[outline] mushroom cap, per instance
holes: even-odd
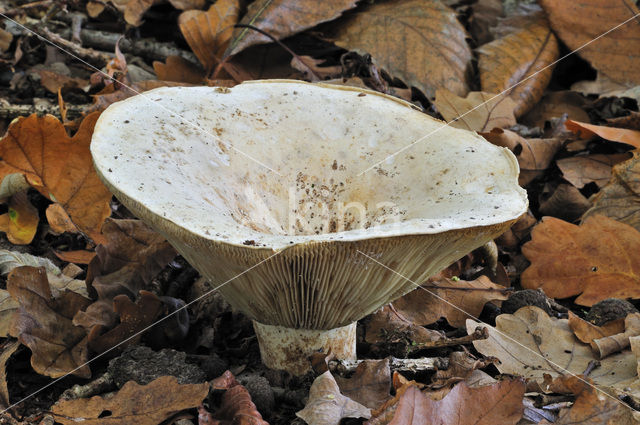
[[[517,183],[519,168],[514,155],[505,148],[494,146],[475,133],[446,126],[399,99],[359,88],[281,80],[250,81],[231,88],[197,87],[159,88],[111,105],[102,113],[94,129],[91,149],[96,169],[107,186],[126,207],[165,236],[192,265],[212,281],[221,283],[236,277],[219,289],[231,304],[261,323],[297,328],[330,329],[348,324],[411,290],[430,275],[505,231],[528,208],[526,193]],[[402,275],[384,269],[363,254],[377,259]],[[275,253],[274,258],[246,271]]]

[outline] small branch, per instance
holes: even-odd
[[[409,359],[390,357],[390,366],[391,370],[410,372],[437,370],[446,370],[449,366],[449,359],[440,357],[428,358]],[[328,363],[329,370],[344,373],[353,372],[363,360],[333,360]]]
[[[469,344],[477,340],[488,339],[489,335],[488,328],[480,326],[478,326],[472,334],[458,338],[449,338],[418,343],[409,347],[410,351],[414,351],[431,348],[435,348]]]

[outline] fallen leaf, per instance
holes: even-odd
[[[604,139],[630,145],[638,149],[640,148],[640,131],[614,127],[600,126],[576,121],[568,120],[565,123],[565,127],[569,130],[575,133],[580,137],[584,139],[592,137],[596,135]]]
[[[599,326],[582,319],[569,310],[568,317],[568,324],[577,339],[584,343],[589,344],[595,339],[617,334],[623,332],[624,332],[624,319],[619,319],[608,322],[601,326]]]
[[[579,219],[591,206],[589,200],[573,185],[561,183],[554,187],[554,183],[546,183],[543,189],[539,196],[539,213],[546,216],[552,216],[569,222],[573,222]]]
[[[520,241],[529,236],[532,228],[537,224],[537,220],[528,209],[527,213],[520,217],[510,229],[498,238],[496,239],[496,243],[501,247],[511,249],[520,249]]]
[[[109,86],[93,96],[94,102],[87,112],[103,111],[103,110],[113,103],[120,101],[139,94],[146,91],[161,87],[172,87],[189,85],[186,83],[170,81],[149,80],[147,81],[141,81],[129,84],[126,86],[121,84],[116,90],[113,86]]]
[[[532,240],[523,245],[522,252],[532,264],[520,275],[523,288],[534,289],[542,288],[547,295],[553,298],[564,298],[579,295],[575,300],[577,304],[589,306],[608,298],[640,298],[640,258],[637,254],[640,250],[640,233],[630,226],[600,215],[589,217],[579,226],[551,217],[546,217],[532,230]]]
[[[145,330],[151,325],[155,323],[157,318],[163,313],[163,303],[157,296],[150,292],[146,291],[140,291],[140,298],[134,303],[127,295],[119,295],[113,298],[113,311],[119,318],[119,323],[109,330],[105,332],[102,326],[93,326],[88,335],[88,344],[90,349],[96,353],[103,353],[117,346],[117,351],[111,350],[117,353],[131,345],[138,343],[144,334],[135,335],[139,332]],[[79,323],[75,319],[74,324]]]
[[[168,56],[165,63],[158,61],[153,61],[153,67],[158,80],[181,82],[191,84],[200,84],[204,81],[205,77],[204,71],[189,61],[179,56]]]
[[[608,124],[614,127],[624,128],[634,130],[640,130],[640,112],[636,111],[631,111],[629,115],[613,118],[607,119],[607,124]]]
[[[353,375],[348,378],[344,378],[339,376],[335,378],[341,393],[356,402],[370,408],[375,408],[387,401],[390,397],[391,380],[389,358],[380,360],[363,360],[357,367]]]
[[[494,128],[489,132],[479,133],[491,143],[508,148],[516,155],[520,167],[519,184],[525,186],[537,177],[539,177],[548,168],[557,152],[562,146],[562,140],[558,138],[536,139],[527,139],[512,131],[499,128]]]
[[[487,276],[481,276],[477,279],[472,281],[443,279],[428,284],[409,293],[392,303],[397,313],[408,321],[420,326],[433,323],[444,316],[452,327],[463,327],[468,317],[478,317],[486,303],[493,300],[506,300],[508,296],[505,287],[495,284]],[[443,298],[448,302],[442,302]]]
[[[473,37],[472,38],[477,41],[478,45],[483,45],[493,40],[494,36],[491,31],[492,28],[496,27],[500,18],[504,16],[502,0],[480,0],[472,5],[471,4],[472,12],[470,23],[470,31]]]
[[[392,76],[400,79],[409,87],[414,86],[431,99],[435,96],[437,89],[444,89],[462,97],[468,93],[467,75],[472,55],[466,41],[467,34],[456,18],[455,12],[437,0],[392,0],[383,2],[376,2],[361,8],[358,13],[351,15],[339,24],[335,36],[335,43],[345,49],[370,54],[378,67],[384,70]]]
[[[200,9],[205,6],[207,0],[169,0],[172,6],[176,8],[181,10]]]
[[[315,379],[309,391],[309,397],[304,409],[295,414],[309,424],[338,425],[343,418],[369,418],[371,415],[370,409],[360,404],[341,394],[338,386],[330,371],[326,371]]]
[[[580,121],[589,121],[589,116],[584,108],[588,103],[588,99],[584,96],[577,92],[565,90],[559,91],[548,92],[519,120],[522,124],[533,127],[545,128],[546,123],[551,121],[554,118],[559,118],[566,114],[569,119]]]
[[[120,12],[124,13],[125,21],[129,24],[135,26],[140,26],[142,23],[142,17],[150,7],[160,0],[109,0]]]
[[[5,232],[8,240],[13,244],[20,245],[27,245],[32,241],[37,231],[39,220],[38,211],[29,201],[26,191],[22,191],[11,196],[8,206],[8,213],[0,215],[0,231]]]
[[[76,264],[89,264],[96,254],[94,251],[81,250],[67,251],[63,251],[53,250],[54,254],[63,261]]]
[[[72,233],[78,233],[79,229],[74,224],[63,207],[59,204],[52,204],[47,208],[46,213],[47,221],[50,227],[51,232],[57,235],[67,232]]]
[[[611,180],[604,188],[592,198],[593,207],[584,214],[583,219],[597,215],[603,215],[634,227],[636,230],[640,231],[640,151],[635,150],[632,158],[613,167]]]
[[[577,397],[570,408],[561,409],[557,419],[553,423],[559,425],[571,425],[575,424],[594,425],[634,425],[638,423],[633,417],[633,411],[623,403],[611,396],[606,396],[593,385],[589,379],[583,379],[574,376],[558,377],[554,383],[561,381],[560,385]],[[550,424],[545,419],[539,424]]]
[[[599,187],[605,186],[612,176],[612,169],[614,165],[627,160],[631,157],[631,153],[624,153],[622,154],[613,154],[609,155],[599,154],[579,156],[574,156],[557,160],[556,163],[562,172],[565,179],[579,189],[590,183],[594,183]]]
[[[20,307],[11,324],[10,334],[32,350],[31,365],[37,373],[55,378],[71,373],[80,377],[87,378],[91,376],[91,371],[86,362],[88,358],[87,339],[85,330],[72,324],[72,318],[77,312],[86,308],[92,301],[72,291],[66,291],[55,297],[50,287],[44,268],[24,266],[15,269],[10,273],[7,282],[7,288],[12,297],[19,302]]]
[[[336,79],[335,82],[342,81],[340,77],[343,72],[343,67],[339,65],[327,66],[321,66],[326,61],[322,59],[314,59],[312,56],[302,56],[294,56],[291,61],[291,66],[304,74],[307,80],[314,82],[321,81],[325,83],[328,83],[327,79]],[[359,78],[352,78],[353,80],[362,82]],[[353,84],[344,84],[348,86]]]
[[[224,66],[224,70],[237,82],[259,79],[304,79],[304,74],[293,68],[290,63],[292,56],[278,45],[274,44],[269,45],[250,48],[241,52],[227,60]]]
[[[218,0],[207,11],[191,10],[184,12],[178,17],[178,24],[185,39],[207,72],[211,71],[220,61],[229,44],[234,30],[234,26],[237,22],[240,10],[239,0]]]
[[[283,0],[257,0],[250,4],[240,24],[251,25],[258,28],[279,40],[298,33],[322,23],[336,19],[345,11],[354,8],[358,0],[327,0],[319,2],[314,0],[298,0],[294,2]],[[234,55],[252,45],[270,43],[272,39],[258,32],[248,28],[236,28],[233,33],[231,45],[225,53],[225,57]]]
[[[9,331],[12,318],[14,314],[17,310],[19,306],[19,304],[16,300],[11,297],[8,291],[4,289],[0,289],[0,338],[7,338],[9,335]]]
[[[10,400],[8,387],[7,383],[6,368],[6,364],[10,358],[20,346],[20,341],[5,341],[2,347],[2,350],[0,354],[0,408],[4,410],[8,408],[11,405]]]
[[[467,332],[473,332],[479,326],[487,327],[489,331],[489,339],[473,341],[473,345],[482,355],[497,357],[501,361],[495,365],[501,373],[517,375],[534,382],[543,383],[546,375],[553,377],[568,375],[582,375],[592,362],[597,360],[590,347],[577,341],[569,327],[567,319],[550,318],[542,309],[534,306],[525,306],[513,314],[503,314],[496,317],[496,328],[478,323],[471,319],[467,319]],[[637,361],[629,350],[603,359],[598,367],[591,371],[589,375],[597,385],[624,387],[637,379],[636,371]]]
[[[451,126],[478,132],[491,130],[495,128],[511,127],[517,123],[513,114],[515,103],[510,97],[503,95],[502,96],[481,92],[470,92],[466,98],[462,98],[449,91],[442,89],[436,90],[436,98],[434,103],[438,111]]]
[[[89,86],[89,81],[60,74],[51,70],[41,69],[36,69],[32,71],[36,73],[40,76],[40,82],[50,93],[57,94],[59,90],[80,89]]]
[[[177,378],[172,376],[163,376],[146,385],[140,385],[133,381],[127,382],[121,389],[111,396],[100,396],[62,401],[52,406],[51,410],[56,422],[66,425],[76,425],[80,423],[88,425],[126,425],[134,423],[138,425],[156,425],[180,411],[191,408],[197,407],[208,394],[209,390],[209,384],[205,382],[200,384],[179,384]]]
[[[388,403],[385,409],[364,424],[368,425],[428,425],[432,424],[445,425],[489,425],[498,424],[505,425],[518,423],[522,416],[524,408],[522,401],[525,390],[525,383],[520,379],[502,380],[495,384],[471,389],[464,381],[457,384],[443,399],[435,401],[431,399],[411,383],[400,389],[393,404]]]
[[[109,202],[112,195],[101,182],[94,169],[89,148],[93,128],[98,117],[99,113],[93,113],[85,117],[73,138],[68,137],[63,125],[54,117],[50,115],[39,117],[34,114],[26,118],[21,117],[11,123],[6,135],[0,142],[0,180],[6,176],[18,172],[23,173],[31,185],[49,199],[61,205],[78,228],[94,240],[101,241],[100,228],[111,212]]]
[[[139,290],[146,289],[152,278],[166,266],[175,256],[176,252],[166,240],[140,220],[123,220],[107,219],[102,229],[106,243],[96,246],[96,256],[89,264],[86,281],[88,286],[102,299],[111,299],[117,295],[124,294],[130,297],[136,297]]]
[[[375,344],[403,343],[408,344],[414,344],[427,343],[445,339],[443,334],[435,330],[427,329],[413,322],[409,319],[403,316],[390,304],[375,312],[372,316],[370,321],[367,325],[365,339],[368,343]]]
[[[243,425],[269,425],[262,418],[251,398],[249,391],[237,381],[231,372],[227,370],[222,376],[211,381],[211,389],[226,390],[222,397],[221,403],[219,408],[213,415],[207,411],[201,406],[198,408],[199,412],[199,425],[221,425],[224,423]]]
[[[535,105],[541,98],[551,78],[553,66],[549,66],[559,57],[559,49],[557,41],[550,28],[546,17],[541,10],[535,10],[517,18],[523,21],[514,31],[477,49],[478,55],[478,65],[482,90],[486,92],[499,93],[508,90],[506,94],[512,98],[516,104],[514,114],[517,119],[523,115]]]
[[[6,52],[9,48],[11,45],[13,39],[13,35],[9,32],[5,30],[0,28],[0,52]]]
[[[575,51],[592,65],[598,72],[617,82],[623,83],[640,84],[640,54],[635,46],[640,40],[640,27],[633,21],[626,25],[621,26],[614,31],[608,32],[613,28],[628,20],[640,12],[632,0],[620,0],[613,2],[609,0],[591,0],[587,2],[560,2],[553,0],[541,0],[540,4],[547,13],[552,28],[556,34],[567,46],[570,50]],[[600,37],[606,32],[606,36]]]

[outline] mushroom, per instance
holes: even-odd
[[[511,151],[491,144],[473,132],[451,128],[419,111],[414,105],[386,95],[360,88],[280,80],[249,81],[231,88],[199,87],[159,88],[111,105],[102,113],[95,127],[91,147],[95,167],[105,184],[126,207],[166,237],[189,262],[212,282],[227,282],[219,290],[229,303],[252,319],[265,365],[300,375],[309,369],[308,354],[329,349],[340,359],[355,359],[355,321],[414,289],[418,283],[474,249],[500,235],[527,210],[527,194],[517,183],[519,167]]]

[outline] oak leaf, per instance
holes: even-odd
[[[466,41],[467,34],[457,19],[454,11],[437,0],[390,0],[365,6],[357,13],[346,18],[336,30],[335,39],[336,44],[346,49],[370,54],[378,66],[392,76],[400,79],[409,87],[414,86],[432,100],[438,88],[443,88],[457,95],[464,96],[468,92],[467,75],[472,55]]]
[[[640,231],[640,151],[635,150],[632,158],[613,167],[611,180],[604,188],[592,198],[593,206],[583,215],[583,219],[596,215],[603,215],[614,219],[634,227],[636,230]]]
[[[490,142],[496,145],[506,147],[512,151],[516,156],[520,167],[519,184],[523,187],[539,176],[548,168],[557,152],[562,147],[563,141],[558,138],[549,138],[543,139],[537,138],[531,139],[527,139],[512,131],[499,128],[495,128],[488,132],[481,133],[481,135]]]
[[[562,172],[565,179],[579,189],[590,183],[594,183],[599,187],[605,186],[612,176],[612,170],[613,166],[630,158],[631,153],[624,153],[622,154],[612,154],[608,155],[602,154],[598,154],[579,156],[574,156],[557,160],[556,163]]]
[[[601,74],[605,75],[614,81],[634,85],[640,84],[640,53],[637,48],[637,44],[640,40],[640,26],[633,20],[613,31],[608,32],[613,28],[621,24],[640,12],[633,0],[591,0],[583,2],[559,2],[555,0],[541,0],[540,4],[548,15],[552,29],[571,51],[575,51],[586,60]],[[601,37],[606,31],[606,35]]]
[[[370,409],[360,404],[341,394],[338,386],[330,371],[326,371],[315,379],[310,389],[308,400],[303,410],[296,412],[296,415],[306,422],[310,424],[338,425],[343,418],[368,418],[371,416]]]
[[[51,410],[56,422],[66,425],[76,425],[80,423],[88,425],[128,425],[132,424],[141,425],[156,425],[178,412],[198,406],[207,395],[209,391],[209,384],[205,382],[200,384],[179,384],[176,377],[170,376],[163,376],[146,385],[140,385],[133,381],[129,381],[117,392],[111,396],[100,396],[62,401],[54,405]]]
[[[569,327],[567,319],[550,318],[542,309],[534,306],[525,306],[513,314],[503,314],[497,317],[495,328],[487,325],[483,325],[471,319],[467,319],[467,332],[471,333],[479,326],[485,326],[489,332],[489,339],[473,341],[474,346],[482,355],[497,357],[501,361],[495,365],[501,373],[518,375],[535,382],[542,383],[548,378],[566,375],[580,375],[586,371],[590,363],[597,360],[589,346],[578,341]],[[623,390],[636,380],[637,359],[629,350],[608,357],[600,361],[600,366],[593,370],[589,375],[597,385],[615,387]],[[640,394],[635,390],[634,395]]]
[[[7,288],[12,297],[19,302],[20,307],[11,324],[10,334],[16,337],[32,351],[31,364],[34,370],[38,373],[55,378],[71,373],[77,376],[87,378],[91,376],[90,367],[85,363],[88,359],[87,335],[85,330],[72,324],[72,318],[77,312],[86,308],[92,301],[72,291],[64,291],[56,296],[49,284],[45,269],[23,266],[15,269],[10,273],[7,282]]]
[[[313,27],[321,23],[336,19],[345,11],[356,6],[357,0],[325,0],[320,2],[313,0],[298,0],[294,2],[286,0],[257,0],[250,4],[245,15],[239,23],[257,27],[276,39],[280,40]],[[272,39],[260,33],[248,28],[236,28],[233,33],[231,44],[224,56],[234,55],[252,45],[270,43]]]
[[[506,300],[508,296],[506,288],[492,282],[485,276],[481,276],[477,279],[472,281],[445,279],[438,280],[415,290],[392,303],[398,314],[417,325],[425,325],[433,323],[444,316],[451,326],[458,327],[464,326],[466,318],[477,317],[481,312],[486,303],[493,300]]]
[[[204,71],[189,61],[179,56],[169,56],[164,63],[159,61],[154,61],[153,64],[154,71],[159,80],[180,82],[192,84],[200,84],[204,81],[205,77]]]
[[[212,70],[215,65],[219,63],[223,54],[227,48],[231,39],[235,24],[237,23],[240,10],[239,0],[218,0],[207,11],[189,10],[181,14],[178,19],[178,24],[185,39],[196,56],[206,71]]]
[[[514,31],[477,49],[479,58],[478,65],[482,90],[487,92],[498,93],[508,90],[507,94],[516,102],[516,108],[514,114],[516,118],[522,116],[540,100],[551,78],[553,66],[549,66],[559,57],[559,47],[556,39],[543,12],[537,10],[518,17],[519,21]]]
[[[391,402],[387,403],[385,410],[380,411],[365,425],[428,425],[432,424],[445,425],[470,425],[517,424],[522,416],[524,408],[522,402],[525,390],[525,383],[520,379],[512,379],[498,382],[494,384],[475,388],[471,388],[464,382],[459,382],[442,400],[433,400],[429,397],[429,393],[423,393],[413,383],[409,383],[397,390],[396,398]]]
[[[69,138],[62,124],[54,117],[50,115],[39,117],[35,114],[25,118],[21,117],[12,122],[5,137],[0,141],[0,180],[13,173],[23,173],[30,184],[49,199],[61,205],[78,228],[94,240],[101,241],[100,228],[103,222],[110,214],[110,204],[111,194],[101,182],[94,169],[89,148],[92,132],[99,113],[93,113],[85,117],[75,135]]]
[[[29,201],[26,191],[22,191],[15,194],[10,198],[8,206],[8,213],[0,215],[0,231],[5,232],[9,241],[14,244],[19,245],[26,245],[32,242],[37,230],[39,221],[38,211]]]
[[[595,339],[617,334],[623,332],[625,327],[623,319],[618,319],[608,322],[601,326],[598,326],[592,323],[582,319],[571,311],[568,312],[568,324],[577,339],[584,343],[589,344]]]
[[[530,289],[542,288],[549,297],[564,298],[579,295],[575,302],[581,305],[591,306],[599,301],[609,298],[640,298],[640,249],[640,233],[630,226],[603,216],[596,215],[588,218],[579,226],[551,217],[546,217],[532,230],[532,240],[522,247],[522,252],[532,264],[521,275],[522,287]]]
[[[456,95],[456,94],[444,89],[438,89],[435,94],[436,98],[434,103],[438,111],[451,126],[477,132],[488,131],[494,128],[501,128],[510,127],[516,124],[516,120],[513,113],[515,106],[515,102],[509,97],[505,95],[495,95],[490,93],[480,92],[470,92],[465,99]]]
[[[251,398],[247,389],[237,381],[231,372],[227,370],[219,377],[211,381],[211,389],[226,390],[222,397],[221,404],[218,410],[212,415],[201,406],[198,408],[199,412],[199,425],[220,425],[225,423],[229,423],[247,425],[269,425],[262,418]]]

